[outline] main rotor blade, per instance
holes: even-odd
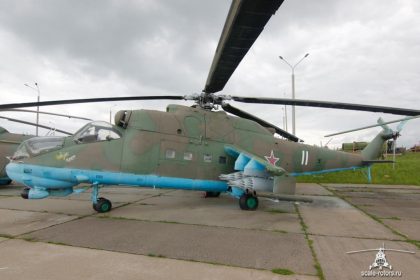
[[[239,109],[230,105],[231,104],[224,103],[226,104],[222,104],[222,107],[225,111],[237,116],[240,117],[255,121],[256,122],[265,127],[270,127],[274,129],[275,129],[276,133],[277,133],[285,138],[295,142],[302,141],[303,143],[303,141],[294,135],[289,133],[286,131],[253,115]]]
[[[0,110],[16,108],[44,106],[71,104],[85,103],[104,102],[129,101],[136,100],[183,100],[185,96],[127,96],[125,97],[112,97],[98,98],[76,99],[60,100],[48,101],[36,102],[18,103],[4,104],[0,104]]]
[[[42,114],[58,116],[70,118],[79,119],[83,120],[92,121],[92,119],[81,117],[69,115],[55,113],[42,111],[39,111],[40,114]],[[38,112],[34,110],[18,109],[3,109],[5,110],[0,110],[0,111],[4,111],[21,112],[38,113]]]
[[[232,100],[239,102],[250,103],[264,104],[283,105],[291,105],[300,106],[317,107],[326,108],[341,109],[361,111],[378,112],[400,115],[413,116],[420,115],[420,110],[408,109],[394,107],[390,107],[371,105],[358,104],[323,101],[307,100],[297,99],[275,98],[253,97],[245,97],[231,96]]]
[[[53,130],[61,133],[69,135],[73,135],[74,134],[63,130],[62,130],[50,127],[45,125],[39,124],[37,125],[36,123],[20,120],[12,118],[4,117],[5,116],[0,116],[0,118],[5,119],[9,121],[20,123],[32,126],[37,126],[42,128],[47,129]]]
[[[229,79],[241,61],[260,34],[271,17],[277,10],[283,2],[283,0],[233,0],[220,38],[218,44],[209,73],[204,90],[205,93],[214,93],[222,90]]]

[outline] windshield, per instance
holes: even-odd
[[[50,151],[59,149],[63,147],[65,137],[57,136],[50,136],[48,137],[36,137],[23,141],[18,148],[14,154],[13,159],[17,159],[28,158],[32,156],[36,156]]]
[[[109,123],[101,121],[96,121],[87,124],[83,127],[77,132],[75,133],[74,138],[75,143],[90,143],[100,141],[119,139],[121,136],[119,132],[114,127],[114,126]]]

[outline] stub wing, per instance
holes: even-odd
[[[274,164],[278,160],[274,155],[273,151],[271,151],[271,155],[263,157],[247,151],[232,145],[226,145],[224,148],[227,154],[235,159],[234,166],[234,173],[220,175],[219,178],[224,181],[226,181],[231,190],[233,196],[240,198],[245,193],[266,197],[268,193],[270,198],[273,198],[273,193],[278,194],[294,194],[295,186],[295,179],[291,176],[282,168]]]
[[[243,171],[245,176],[258,177],[263,177],[282,176],[287,172],[283,168],[273,165],[263,158],[259,156],[244,150],[232,145],[226,145],[224,149],[227,154],[235,158],[234,170],[239,171]]]

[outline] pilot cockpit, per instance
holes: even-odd
[[[46,137],[37,137],[31,138],[22,142],[17,149],[12,158],[13,160],[17,160],[21,159],[28,158],[46,153],[54,150],[61,149],[64,143],[65,137],[59,136],[50,136]]]
[[[111,124],[106,122],[100,121],[95,121],[87,124],[74,134],[73,138],[75,142],[79,144],[84,143],[91,143],[101,141],[107,141],[121,138],[120,132]]]

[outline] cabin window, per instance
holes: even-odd
[[[165,153],[165,158],[170,159],[174,159],[176,156],[176,151],[172,149],[167,149]]]
[[[77,132],[75,133],[74,137],[74,141],[79,144],[80,143],[90,143],[100,141],[119,139],[121,136],[119,132],[114,128],[114,126],[109,123],[100,121],[96,121],[87,124],[83,127]]]
[[[212,161],[212,155],[210,154],[204,154],[203,159],[203,161],[207,163],[211,163]]]
[[[227,160],[225,156],[220,156],[219,159],[219,163],[222,164],[226,164]]]
[[[193,153],[191,152],[184,152],[184,158],[183,156],[184,160],[190,161],[193,160]]]

